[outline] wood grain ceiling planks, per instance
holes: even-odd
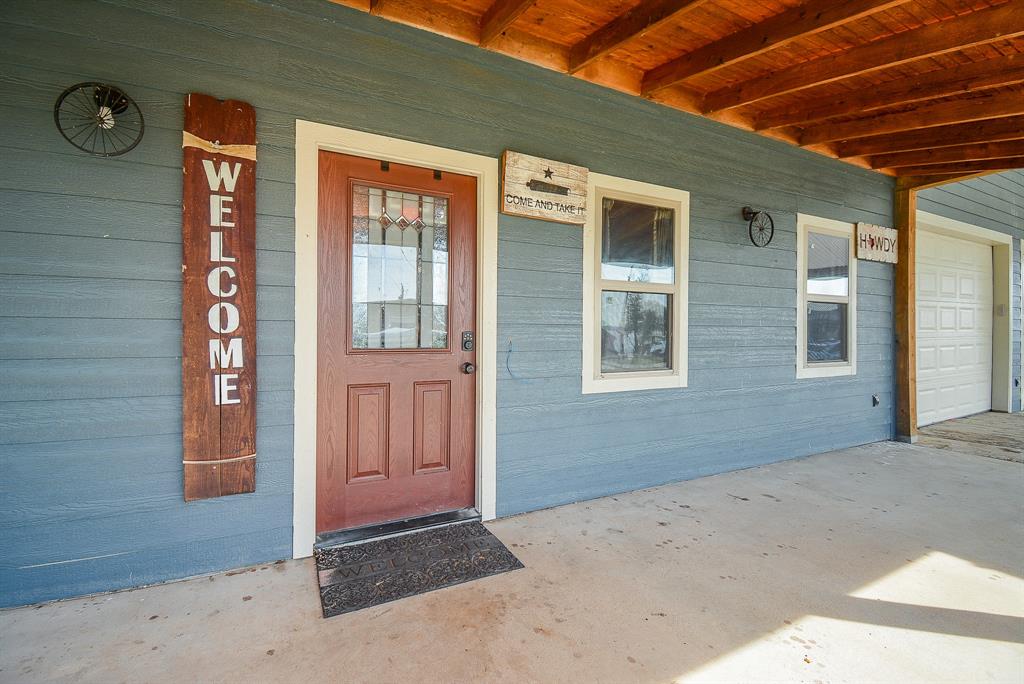
[[[1024,3],[1013,2],[1002,6],[987,9],[939,23],[931,24],[886,38],[854,47],[831,56],[800,64],[744,82],[735,86],[707,94],[704,99],[704,112],[712,112],[732,108],[774,96],[928,57],[958,50],[964,47],[998,40],[1005,37],[1024,34]]]
[[[963,95],[992,88],[1024,82],[1024,55],[1012,54],[978,62],[972,62],[948,68],[944,68],[850,92],[842,96],[822,97],[816,98],[802,108],[791,106],[763,112],[755,117],[755,130],[800,124],[868,112],[879,109],[950,96]]]
[[[1015,86],[1009,88],[985,92],[969,98],[942,100],[919,105],[905,111],[869,116],[833,123],[825,123],[805,128],[799,140],[802,145],[835,141],[910,130],[926,129],[937,126],[956,124],[1020,115],[1024,115],[1024,87]]]
[[[1020,144],[1024,136],[1024,46],[1024,0],[758,0],[458,0],[332,0],[392,20],[416,26],[548,68],[787,142],[893,175],[941,177],[956,167],[975,174],[997,165],[1021,162]]]
[[[696,49],[645,73],[642,86],[642,94],[646,95],[710,71],[727,66],[740,60],[761,54],[794,40],[833,28],[841,24],[902,3],[908,0],[853,0],[839,4],[831,0],[815,0],[807,4],[796,7],[748,28]]]

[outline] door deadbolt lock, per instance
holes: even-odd
[[[471,374],[475,373],[476,368],[474,364],[469,362],[463,363],[461,368],[463,373],[467,374]]]
[[[474,350],[474,335],[472,331],[464,331],[462,334],[462,342],[461,346],[463,351],[469,352]]]

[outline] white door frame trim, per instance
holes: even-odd
[[[928,212],[918,210],[916,219],[918,229],[989,245],[993,247],[992,374],[992,411],[1013,412],[1012,331],[1012,307],[1013,237],[1009,235]]]
[[[296,120],[295,168],[295,285],[293,558],[310,557],[315,542],[317,409],[317,287],[318,152],[327,150],[477,177],[477,252],[477,399],[476,506],[485,521],[496,516],[496,410],[497,306],[497,241],[499,170],[498,159],[302,120]]]

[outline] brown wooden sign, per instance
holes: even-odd
[[[588,169],[562,162],[535,157],[508,150],[503,153],[502,176],[502,213],[569,224],[584,224],[587,219],[587,185]]]
[[[255,491],[256,348],[255,229],[255,113],[251,104],[193,93],[186,96],[183,138],[183,207],[182,324],[184,497],[186,501]]]

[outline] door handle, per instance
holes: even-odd
[[[471,374],[475,373],[476,369],[475,364],[468,362],[462,364],[461,369],[463,373],[467,374]]]

